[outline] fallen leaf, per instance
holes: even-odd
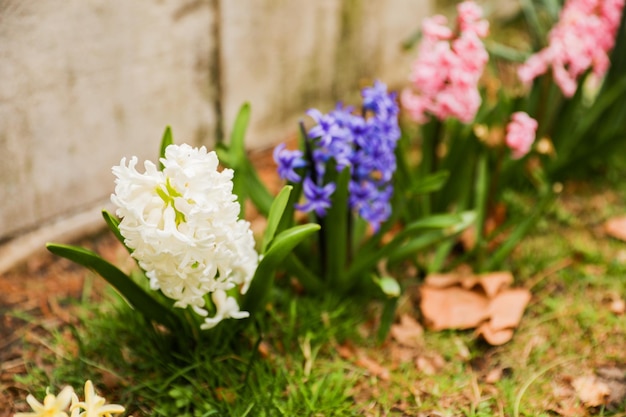
[[[410,347],[403,346],[399,344],[393,344],[389,345],[389,356],[392,362],[394,367],[400,364],[408,363],[413,361],[418,351],[417,349]]]
[[[513,335],[513,329],[517,327],[523,315],[526,306],[532,297],[527,289],[508,289],[515,279],[509,271],[501,271],[475,275],[470,273],[460,272],[444,274],[429,274],[420,290],[420,307],[427,326],[432,330],[477,328],[476,334],[483,336],[486,341],[493,345],[500,345],[509,341]]]
[[[429,274],[425,280],[425,284],[432,287],[441,288],[450,287],[459,284],[464,288],[469,290],[477,286],[483,289],[489,298],[493,298],[499,291],[511,285],[514,280],[513,275],[507,271],[500,271],[498,272],[485,273],[479,275],[456,273],[443,273]]]
[[[346,343],[341,345],[337,345],[335,348],[339,355],[344,359],[352,361],[358,366],[367,370],[371,374],[381,379],[386,380],[390,379],[390,373],[388,369],[369,357],[364,353],[349,343]]]
[[[527,289],[510,289],[500,293],[489,303],[489,313],[491,317],[490,326],[494,330],[500,330],[508,328],[514,328],[518,326],[522,317],[526,306],[530,300],[531,294]]]
[[[412,347],[420,347],[423,334],[423,328],[417,321],[417,320],[407,314],[401,314],[399,323],[397,323],[392,325],[390,331],[391,337],[401,345]]]
[[[236,400],[237,399],[237,395],[235,391],[231,389],[223,387],[217,387],[214,391],[215,394],[218,400],[221,401],[225,402],[229,404],[233,404]]]
[[[434,375],[445,366],[445,361],[441,355],[436,354],[429,356],[419,356],[415,362],[417,369],[427,375]]]
[[[269,344],[265,341],[261,341],[258,346],[258,351],[262,358],[268,358],[270,355],[270,348]]]
[[[483,289],[489,298],[493,298],[503,289],[509,287],[513,283],[514,279],[513,275],[507,271],[502,271],[498,272],[495,272],[478,275],[475,285],[480,285]],[[470,286],[465,288],[470,288],[474,285]]]
[[[604,230],[606,234],[614,238],[624,241],[626,241],[626,216],[619,216],[607,220],[604,224]]]
[[[512,329],[493,329],[488,321],[476,329],[476,334],[483,337],[486,342],[494,346],[498,346],[506,343],[512,339],[514,333]]]
[[[485,377],[485,382],[488,384],[494,384],[502,379],[503,373],[503,369],[504,368],[498,367],[489,371],[489,372]]]
[[[462,231],[459,237],[460,242],[465,251],[471,251],[475,247],[476,243],[476,229],[475,225],[471,225],[471,226]]]
[[[596,372],[598,379],[609,387],[610,393],[609,397],[607,401],[609,409],[617,408],[626,401],[626,369],[613,366],[603,367],[597,369]]]
[[[452,286],[458,284],[462,278],[461,274],[457,273],[431,273],[426,276],[424,283],[425,285],[436,288],[444,288]]]
[[[578,405],[568,405],[564,407],[553,408],[549,409],[560,416],[565,417],[578,417],[586,414],[584,408]]]
[[[612,301],[610,305],[610,311],[615,314],[617,315],[621,315],[625,313],[626,311],[626,303],[623,299],[617,298],[613,300]]]
[[[607,402],[608,397],[611,393],[611,392],[607,384],[601,381],[594,376],[581,376],[572,381],[572,385],[574,388],[578,397],[586,407],[595,407],[603,405]]]
[[[335,348],[340,357],[344,359],[354,359],[356,352],[353,346],[350,344],[345,343],[345,344],[335,346]]]
[[[370,358],[362,352],[358,358],[355,362],[356,365],[361,367],[365,369],[370,373],[375,376],[383,380],[390,380],[390,373],[388,369],[376,361]]]
[[[420,306],[428,327],[434,330],[453,329],[466,329],[475,327],[485,320],[489,317],[489,301],[484,295],[474,292],[468,291],[458,287],[441,288],[434,288],[427,286],[421,286],[421,304]]]

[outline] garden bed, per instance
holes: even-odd
[[[378,305],[372,302],[361,307],[299,296],[289,301],[279,294],[276,308],[269,310],[252,368],[244,367],[254,349],[255,332],[249,332],[249,344],[232,353],[239,359],[208,358],[202,372],[182,371],[176,378],[173,364],[158,371],[160,360],[141,366],[141,349],[155,349],[137,344],[136,336],[128,333],[137,328],[104,281],[89,271],[48,254],[36,258],[0,277],[0,308],[3,312],[0,351],[3,417],[28,408],[23,400],[28,392],[53,383],[55,393],[66,383],[91,378],[107,399],[124,404],[136,416],[153,414],[149,406],[158,407],[158,415],[194,409],[217,411],[219,415],[242,415],[248,408],[250,415],[392,415],[427,416],[560,415],[564,416],[625,415],[626,319],[620,305],[626,297],[626,243],[605,235],[604,221],[626,212],[626,188],[621,184],[592,181],[567,184],[557,203],[513,253],[509,264],[518,285],[532,291],[532,300],[512,341],[500,347],[489,346],[469,331],[428,332],[419,321],[417,278],[407,283],[390,336],[383,345],[374,344]],[[130,268],[124,248],[107,233],[80,242],[117,264]],[[126,360],[115,360],[116,351],[106,351],[109,339],[117,340]],[[265,155],[262,172],[270,182],[272,164]],[[250,388],[242,388],[242,372],[250,372]],[[211,373],[209,363],[219,361],[220,376]],[[518,210],[533,202],[520,194]],[[199,385],[206,391],[199,395],[192,392]],[[592,403],[599,397],[606,406]],[[266,392],[261,391],[263,385],[273,387]],[[80,369],[81,375],[69,375]]]

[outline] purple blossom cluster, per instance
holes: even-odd
[[[303,184],[304,203],[295,205],[297,209],[306,212],[314,212],[320,217],[324,217],[331,204],[331,197],[336,188],[336,183],[326,180],[328,168],[334,164],[339,173],[347,167],[350,171],[349,194],[349,207],[370,224],[374,231],[378,230],[381,223],[388,219],[391,213],[390,199],[393,193],[392,176],[396,169],[395,148],[400,135],[397,117],[399,111],[395,93],[388,93],[386,85],[377,80],[373,86],[362,90],[363,103],[360,113],[356,113],[354,108],[340,103],[331,112],[324,114],[314,108],[306,112],[316,123],[306,134],[306,151],[287,149],[284,143],[277,146],[274,151],[274,159],[277,163],[279,176],[291,182]]]

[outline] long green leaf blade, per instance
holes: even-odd
[[[296,226],[284,231],[277,235],[268,250],[264,255],[257,268],[250,286],[244,298],[242,305],[242,309],[249,312],[252,316],[262,304],[266,298],[272,285],[276,268],[295,247],[306,238],[320,229],[320,226],[316,224],[305,224],[307,225]]]
[[[124,245],[131,254],[132,250],[125,245],[125,239],[121,234],[119,228],[119,221],[116,216],[110,213],[107,209],[102,210],[102,215],[107,225],[111,231],[115,236],[120,243],[124,244]]]
[[[249,103],[244,103],[241,107],[236,117],[230,137],[229,148],[234,169],[239,168],[246,157],[245,144],[245,135],[249,123],[251,111],[251,107]]]
[[[331,198],[331,206],[328,210],[327,214],[323,221],[325,226],[324,231],[324,242],[327,278],[331,285],[336,286],[341,289],[345,287],[345,282],[346,276],[345,271],[349,249],[349,233],[350,211],[348,205],[348,187],[350,176],[349,168],[345,167],[339,174],[336,183],[336,188]]]
[[[68,259],[76,263],[91,269],[99,274],[123,295],[131,306],[145,315],[145,317],[161,324],[171,329],[175,330],[181,327],[180,319],[170,310],[158,302],[128,276],[116,267],[99,256],[98,254],[77,246],[49,243],[46,246],[49,251],[57,255]]]
[[[171,128],[170,126],[167,126],[162,137],[161,143],[160,146],[159,159],[165,157],[165,151],[168,146],[172,144],[173,144],[173,137],[172,133]],[[163,164],[159,161],[159,170],[163,171],[164,167]]]
[[[284,186],[272,203],[267,220],[267,224],[262,243],[261,253],[265,253],[269,245],[274,237],[288,202],[293,186]]]

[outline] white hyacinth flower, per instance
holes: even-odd
[[[244,294],[257,268],[258,256],[249,223],[238,218],[240,207],[232,190],[233,171],[229,169],[218,171],[219,162],[215,152],[207,152],[206,147],[196,148],[184,144],[167,146],[164,157],[160,160],[164,168],[160,172],[155,164],[149,161],[144,162],[145,173],[139,173],[136,168],[138,161],[134,156],[126,165],[126,157],[112,169],[116,179],[115,193],[110,198],[117,207],[116,213],[121,219],[119,229],[127,246],[133,250],[132,255],[146,273],[152,289],[161,291],[168,297],[175,300],[175,307],[185,308],[190,305],[198,314],[207,318],[203,328],[214,327],[223,317],[243,318],[243,312],[229,308],[228,312],[216,305],[217,312],[214,318],[208,317],[205,295],[237,288]],[[235,298],[229,297],[227,301],[236,303]]]
[[[36,400],[34,396],[30,395],[27,396],[26,400],[34,412],[20,413],[14,414],[14,417],[68,417],[66,411],[69,406],[73,393],[73,389],[67,385],[56,397],[47,390],[46,391],[46,395],[42,403]]]
[[[87,380],[84,389],[85,401],[79,401],[78,396],[74,393],[72,396],[72,404],[70,408],[71,412],[71,417],[111,417],[115,414],[121,414],[126,410],[123,406],[115,404],[106,404],[106,399],[96,394],[93,384],[90,380]]]

